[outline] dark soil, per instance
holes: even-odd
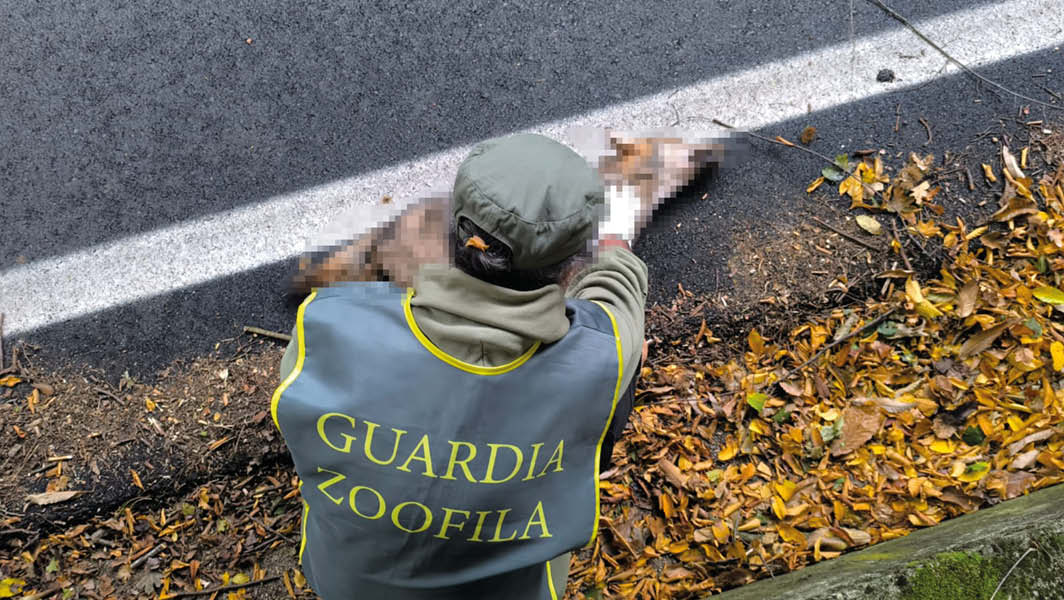
[[[210,357],[175,363],[160,372],[152,383],[136,382],[126,376],[114,387],[90,369],[71,365],[59,371],[41,372],[32,365],[40,354],[22,346],[19,350],[21,383],[0,393],[0,474],[0,514],[17,519],[18,528],[28,533],[0,536],[0,545],[18,545],[89,518],[109,514],[121,506],[141,502],[154,507],[211,478],[241,476],[288,460],[284,446],[269,417],[269,398],[275,386],[281,351],[274,342],[245,338],[243,346],[223,350]],[[37,506],[26,499],[32,493],[78,490],[83,494],[62,503]]]

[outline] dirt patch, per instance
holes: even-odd
[[[813,314],[862,300],[883,290],[884,280],[876,277],[886,271],[904,269],[900,255],[891,251],[885,235],[871,236],[860,231],[851,216],[840,214],[830,205],[820,204],[815,212],[816,220],[807,220],[809,215],[796,215],[797,219],[738,230],[732,237],[732,253],[726,264],[726,279],[712,294],[695,294],[680,287],[672,302],[654,304],[648,308],[647,335],[651,341],[651,363],[693,359],[706,363],[743,350],[746,336],[752,328],[771,339],[783,339],[796,326]],[[912,241],[905,239],[905,244],[915,249]]]
[[[109,385],[98,371],[71,364],[56,371],[43,372],[34,366],[40,355],[27,347],[18,348],[20,382],[0,395],[0,507],[1,523],[18,531],[5,531],[0,544],[22,546],[74,522],[110,512],[123,505],[159,502],[211,477],[240,475],[286,460],[287,454],[269,416],[269,400],[276,383],[281,351],[274,342],[246,338],[235,348],[221,349],[210,357],[172,363],[150,382],[140,382],[124,376],[118,385]],[[77,497],[53,504],[37,505],[30,501],[30,495],[78,491]]]
[[[296,566],[300,531],[301,504],[292,471],[282,468],[256,470],[248,476],[221,478],[195,486],[187,494],[162,502],[150,512],[142,504],[117,511],[114,516],[96,517],[52,535],[32,550],[32,562],[14,554],[0,554],[0,575],[25,582],[25,591],[74,592],[78,598],[159,598],[163,592],[171,595],[191,591],[246,585],[220,593],[217,598],[315,598]]]
[[[734,252],[727,264],[732,288],[723,298],[734,305],[813,303],[825,303],[847,292],[854,281],[866,276],[869,271],[881,261],[873,262],[873,254],[878,259],[885,249],[882,238],[872,238],[864,243],[878,248],[875,252],[836,233],[808,223],[795,223],[784,225],[772,225],[767,233],[744,231],[736,235]],[[848,223],[837,222],[831,226],[843,232],[847,229],[856,230],[851,218]],[[858,239],[869,237],[855,231],[851,235]]]
[[[1044,127],[1038,126],[1032,129],[1030,135],[1032,144],[1040,147],[1045,161],[1049,164],[1064,166],[1064,123],[1057,123],[1052,125]]]

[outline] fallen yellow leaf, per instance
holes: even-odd
[[[926,318],[933,319],[942,316],[943,313],[927,300],[919,303],[915,306],[917,313]]]
[[[0,598],[10,598],[21,594],[26,582],[25,580],[13,578],[6,578],[0,581]]]
[[[880,235],[882,232],[882,225],[873,217],[865,215],[857,215],[855,218],[858,225],[867,232],[873,235]]]
[[[984,163],[980,166],[982,166],[986,179],[990,182],[993,183],[997,182],[997,178],[994,174],[992,167],[988,164]]]
[[[130,469],[130,471],[134,485],[143,491],[144,487],[138,474],[134,469]]]
[[[1064,292],[1057,288],[1049,286],[1043,286],[1035,289],[1032,293],[1034,297],[1043,302],[1051,304],[1064,304]]]
[[[812,182],[806,190],[807,193],[811,193],[820,187],[824,183],[825,179],[822,175]]]
[[[954,449],[954,445],[952,441],[939,439],[934,441],[930,446],[931,450],[937,453],[944,454],[948,454],[952,453]]]
[[[794,494],[798,485],[788,480],[784,480],[779,482],[774,483],[773,486],[784,502],[790,501]]]
[[[925,300],[918,282],[911,278],[906,281],[905,288],[906,294],[910,301],[917,305]]]
[[[748,335],[748,343],[752,352],[759,356],[763,354],[765,350],[765,345],[764,340],[756,329],[752,329]]]
[[[781,523],[777,525],[777,530],[781,538],[786,542],[799,545],[804,547],[806,544],[806,537],[801,532],[791,525],[786,523]]]
[[[1053,371],[1060,371],[1064,366],[1064,344],[1058,341],[1051,343],[1050,350],[1053,363]]]
[[[671,518],[675,512],[674,504],[670,496],[666,493],[662,493],[659,498],[659,504],[662,511],[666,518]]]
[[[778,519],[783,520],[786,515],[786,508],[783,501],[781,500],[779,496],[773,496],[772,503],[772,508],[774,513]]]
[[[990,471],[988,463],[982,462],[980,463],[973,463],[972,465],[968,465],[967,470],[958,477],[959,480],[970,483],[981,480],[988,475]]]
[[[854,176],[848,176],[839,183],[839,195],[848,195],[856,202],[861,202],[863,199],[863,186],[858,178]]]
[[[738,445],[733,438],[721,449],[718,455],[718,460],[723,462],[730,460],[736,456],[738,452]]]
[[[756,518],[752,518],[742,524],[738,527],[738,531],[746,532],[758,529],[761,525],[760,521]]]

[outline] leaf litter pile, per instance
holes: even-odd
[[[896,268],[878,274],[885,293],[860,305],[837,310],[792,329],[786,340],[768,340],[752,329],[741,357],[702,364],[681,363],[643,369],[641,402],[632,413],[630,429],[614,452],[615,467],[603,477],[603,529],[594,548],[573,562],[569,598],[694,598],[837,556],[844,551],[907,535],[915,530],[1064,480],[1064,393],[1058,373],[1064,368],[1064,188],[1064,162],[1046,163],[1038,180],[1027,174],[1029,148],[1016,155],[1005,146],[992,163],[983,165],[983,183],[999,191],[999,210],[980,225],[940,221],[932,156],[911,156],[892,177],[879,156],[837,158],[806,191],[829,184],[864,213],[856,223],[870,235],[884,235],[894,221],[925,250],[939,249],[945,258],[938,273],[922,281],[917,271]],[[896,233],[890,247],[908,266],[909,261]],[[704,326],[696,337],[716,341]]]
[[[1034,152],[1006,150],[985,165],[979,183],[996,190],[1001,208],[984,223],[946,222],[932,157],[913,155],[895,171],[876,155],[837,158],[806,191],[831,188],[863,213],[856,224],[871,236],[891,237],[891,253],[906,266],[878,273],[883,293],[861,304],[840,308],[792,328],[785,339],[766,339],[756,328],[744,337],[745,348],[703,363],[687,359],[643,369],[639,401],[625,435],[614,449],[614,467],[602,477],[602,529],[594,547],[574,556],[566,598],[694,598],[832,558],[845,551],[896,537],[1064,480],[1064,389],[1059,389],[1059,371],[1064,368],[1064,281],[1064,144],[1043,145],[1041,168],[1028,167]],[[313,597],[296,564],[300,511],[297,477],[284,465],[218,477],[169,502],[136,498],[110,513],[21,545],[0,546],[0,598],[225,598]],[[45,473],[50,484],[27,499],[27,505],[68,501],[61,459]],[[899,233],[943,263],[932,276],[912,269]],[[0,511],[0,534],[18,531],[20,516]],[[692,344],[720,343],[704,324]],[[17,375],[0,377],[0,387],[19,385]],[[135,470],[131,485],[143,487]]]

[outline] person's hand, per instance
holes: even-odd
[[[605,187],[607,217],[599,229],[606,234],[618,236],[632,243],[652,218],[655,211],[692,180],[702,168],[709,164],[721,162],[723,145],[694,137],[677,135],[673,132],[661,132],[651,136],[629,135],[607,131],[607,139],[613,150],[600,164]]]

